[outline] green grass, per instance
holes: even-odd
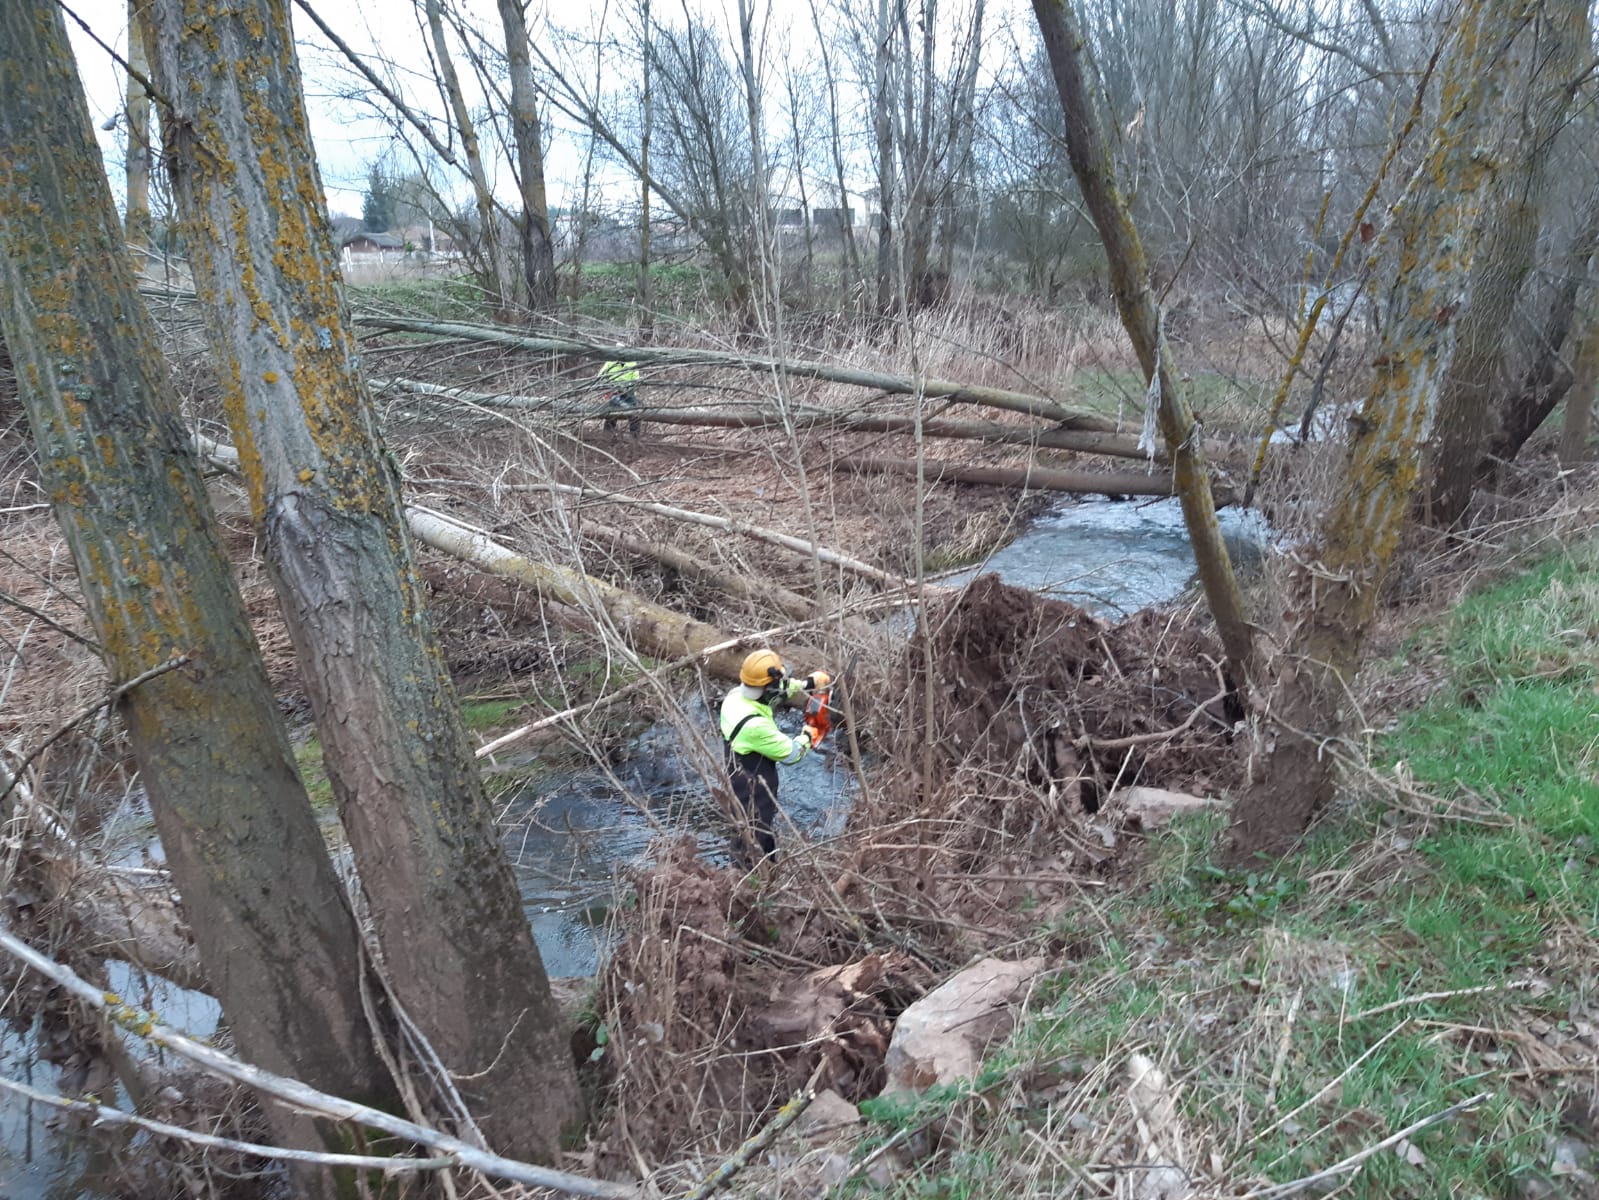
[[[320,740],[314,736],[294,747],[294,756],[302,780],[313,808],[319,811],[331,810],[334,803],[333,791],[323,761],[323,755]]]
[[[1258,435],[1275,385],[1274,381],[1251,380],[1213,372],[1194,372],[1190,379],[1188,397],[1194,412],[1212,430]],[[1130,370],[1083,370],[1073,375],[1071,403],[1111,415],[1120,412],[1141,413],[1145,386],[1138,372]]]
[[[373,283],[349,285],[347,289],[352,308],[423,319],[468,321],[483,321],[492,317],[492,306],[486,304],[484,292],[475,281],[465,275],[419,279],[399,279]]]
[[[1189,1162],[1220,1163],[1229,1188],[1282,1184],[1335,1164],[1414,1122],[1485,1091],[1491,1099],[1413,1136],[1421,1164],[1387,1151],[1369,1157],[1338,1194],[1363,1199],[1515,1196],[1538,1180],[1560,1195],[1582,1195],[1579,1182],[1550,1175],[1549,1142],[1561,1134],[1562,1074],[1524,1074],[1560,1050],[1572,1016],[1599,1005],[1599,668],[1592,650],[1599,627],[1599,553],[1582,546],[1470,598],[1411,642],[1414,655],[1444,666],[1447,678],[1429,703],[1401,717],[1376,746],[1378,775],[1409,779],[1409,792],[1365,795],[1319,828],[1277,874],[1223,871],[1211,859],[1220,818],[1189,819],[1152,843],[1145,886],[1113,895],[1091,920],[1077,913],[1056,932],[1087,949],[1037,992],[1031,1017],[986,1068],[989,1093],[979,1101],[969,1089],[941,1100],[961,1153],[936,1154],[889,1192],[896,1197],[1092,1195],[1081,1182],[1094,1162],[1138,1161],[1123,1070],[1135,1050],[1158,1060],[1175,1083]],[[909,1119],[904,1113],[869,1114],[886,1130]],[[1092,1119],[1087,1133],[1067,1128],[1064,1113]]]

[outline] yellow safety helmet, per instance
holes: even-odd
[[[741,667],[740,678],[745,685],[758,688],[765,688],[782,679],[787,672],[778,654],[768,649],[753,651],[744,660]]]

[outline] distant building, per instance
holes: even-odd
[[[347,260],[355,258],[370,258],[383,259],[397,257],[404,254],[407,248],[407,240],[395,232],[373,232],[362,230],[347,236],[341,244],[341,255]]]

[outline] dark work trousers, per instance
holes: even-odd
[[[735,859],[741,867],[752,868],[761,859],[773,856],[776,848],[774,828],[777,810],[778,762],[758,753],[734,754],[729,745],[726,757],[732,791],[740,809],[741,827],[735,831],[734,842]]]
[[[610,399],[607,406],[607,411],[635,410],[639,407],[635,392],[630,388],[617,391]],[[628,432],[635,437],[639,437],[641,430],[641,420],[636,416],[630,416],[628,420]],[[606,432],[615,432],[618,421],[617,417],[609,416],[604,420],[603,427]]]

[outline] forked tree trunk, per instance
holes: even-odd
[[[519,219],[522,264],[532,310],[542,311],[553,306],[556,296],[555,262],[547,209],[541,129],[523,0],[497,0],[505,39],[511,94],[511,112],[522,208]]]
[[[1553,145],[1570,109],[1578,76],[1589,55],[1588,0],[1544,0],[1542,26],[1546,36],[1523,50],[1531,70],[1535,65],[1541,77],[1525,85],[1528,95],[1515,146],[1491,186],[1492,196],[1484,203],[1479,251],[1473,265],[1467,303],[1459,319],[1458,346],[1441,383],[1433,444],[1429,456],[1425,518],[1440,529],[1455,526],[1464,516],[1478,478],[1478,463],[1489,431],[1493,393],[1501,370],[1515,307],[1534,262]]]
[[[1580,224],[1555,272],[1560,282],[1550,301],[1548,315],[1539,331],[1537,352],[1519,387],[1499,405],[1497,429],[1489,441],[1486,454],[1478,466],[1479,478],[1491,478],[1500,464],[1514,460],[1525,444],[1560,403],[1572,381],[1564,360],[1582,288],[1589,278],[1590,261],[1599,249],[1599,187],[1590,191]]]
[[[1456,338],[1452,316],[1466,294],[1482,195],[1492,167],[1479,148],[1494,120],[1504,77],[1504,52],[1536,0],[1470,0],[1460,9],[1441,93],[1441,114],[1428,151],[1392,211],[1381,249],[1396,273],[1387,293],[1387,312],[1375,375],[1351,442],[1343,488],[1327,515],[1317,553],[1298,571],[1287,599],[1289,630],[1264,718],[1268,742],[1260,775],[1238,802],[1229,853],[1236,860],[1284,850],[1334,794],[1337,741],[1346,704],[1384,581],[1418,486],[1422,454]]]
[[[139,297],[58,7],[49,0],[19,0],[0,8],[0,322],[36,442],[40,473],[77,566],[83,595],[113,680],[129,681],[181,654],[190,662],[133,687],[120,703],[172,876],[181,892],[209,982],[244,1056],[265,1068],[366,1103],[398,1103],[362,1011],[357,931],[299,776],[169,384],[155,329]],[[286,1145],[342,1149],[338,1135],[323,1138],[308,1117],[268,1104],[267,1116]]]
[[[394,466],[380,445],[347,316],[305,114],[285,0],[238,0],[222,11],[200,0],[153,0],[159,82],[176,107],[165,119],[167,150],[196,285],[264,554],[302,665],[330,777],[397,998],[431,1041],[491,1144],[513,1155],[551,1160],[580,1112],[574,1074],[547,983],[472,755],[426,609],[424,591],[406,534]]]
[[[1204,593],[1222,640],[1232,683],[1241,690],[1248,687],[1254,670],[1253,632],[1217,521],[1201,435],[1183,391],[1175,359],[1167,341],[1140,239],[1116,182],[1114,166],[1096,118],[1087,81],[1087,52],[1079,21],[1067,0],[1032,0],[1063,109],[1068,152],[1075,175],[1104,246],[1119,312],[1158,407],[1158,421],[1173,467],[1173,475]]]

